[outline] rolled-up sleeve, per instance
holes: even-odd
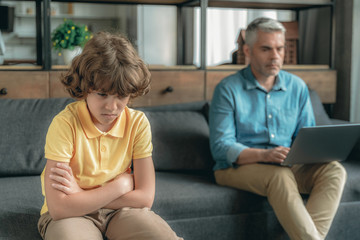
[[[226,168],[231,167],[238,157],[241,152],[248,147],[236,141],[236,131],[234,111],[234,103],[233,96],[231,89],[227,88],[224,84],[220,83],[216,88],[214,92],[213,98],[211,103],[209,116],[210,136],[210,146],[213,157],[216,163],[214,170]]]

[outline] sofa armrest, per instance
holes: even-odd
[[[350,161],[358,161],[356,162],[360,163],[360,140],[357,141],[359,142],[357,142],[352,150],[349,155],[347,159]]]
[[[360,138],[359,140],[355,145],[347,158],[350,161],[356,161],[360,162]],[[345,120],[335,119],[329,119],[331,120],[331,124],[338,125],[346,124],[350,124],[350,122]]]
[[[335,119],[330,119],[331,123],[331,124],[336,125],[349,124],[350,122],[345,120]]]
[[[322,103],[320,98],[316,92],[316,91],[309,89],[310,98],[311,100],[312,106],[314,113],[316,124],[317,125],[330,125],[332,124],[331,120],[327,114]]]

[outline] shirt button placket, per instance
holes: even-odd
[[[108,144],[107,137],[106,135],[102,135],[100,139],[100,146],[99,144],[100,149],[101,163],[101,167],[102,169],[106,169],[108,167],[109,161],[109,151],[110,149]]]
[[[104,142],[104,136],[102,135],[99,140],[99,152],[100,150],[99,154],[100,152],[99,167],[102,168],[103,166],[103,160],[104,162],[106,148],[103,142]]]
[[[106,150],[106,149],[105,145],[102,145],[101,148],[101,152],[105,152]]]
[[[275,137],[275,135],[276,134],[272,133],[273,124],[272,126],[272,121],[270,121],[273,117],[273,115],[271,113],[271,109],[270,105],[271,95],[268,93],[266,97],[267,99],[266,103],[267,111],[268,115],[267,113],[267,118],[269,119],[268,124],[268,130],[270,137],[270,142],[272,142]]]

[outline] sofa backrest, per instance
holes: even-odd
[[[210,152],[209,143],[209,130],[207,122],[209,105],[205,102],[194,102],[196,103],[179,104],[153,107],[137,108],[146,114],[151,124],[154,150],[153,151],[153,159],[156,170],[186,171],[199,170],[210,170],[214,163]],[[62,99],[15,99],[17,100],[4,99],[0,99],[0,176],[23,175],[29,175],[40,174],[45,164],[44,153],[45,137],[49,126],[54,116],[74,100],[69,98]],[[321,125],[332,124],[324,109],[319,97],[316,92],[310,90],[310,95],[315,115],[317,125]]]
[[[54,116],[63,109],[68,104],[75,100],[69,99],[0,99],[0,176],[25,175],[29,175],[40,174],[45,165],[44,152],[44,147],[47,130]]]
[[[197,102],[193,103],[178,104],[154,107],[138,108],[145,113],[148,118],[151,125],[152,132],[153,152],[153,159],[156,170],[185,171],[203,170],[210,171],[214,163],[210,152],[209,141],[209,130],[206,118],[205,106],[206,102]]]
[[[46,162],[44,156],[44,147],[47,130],[54,116],[66,107],[66,105],[75,100],[68,98],[62,99],[0,99],[0,177],[6,176],[23,175],[35,175],[40,174],[44,167]],[[154,148],[153,153],[153,159],[156,170],[210,170],[213,163],[210,152],[209,145],[209,132],[207,122],[202,111],[205,102],[200,103],[182,104],[167,106],[142,108],[150,122],[152,130],[153,144]]]

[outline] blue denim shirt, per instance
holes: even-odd
[[[224,79],[216,86],[210,108],[209,122],[210,128],[210,146],[213,157],[216,162],[214,170],[222,169],[232,167],[237,158],[242,151],[247,148],[261,148],[265,149],[280,146],[290,147],[293,140],[301,127],[315,125],[315,120],[307,86],[299,77],[284,71],[280,71],[275,81],[273,88],[268,92],[262,87],[254,77],[249,66]]]

